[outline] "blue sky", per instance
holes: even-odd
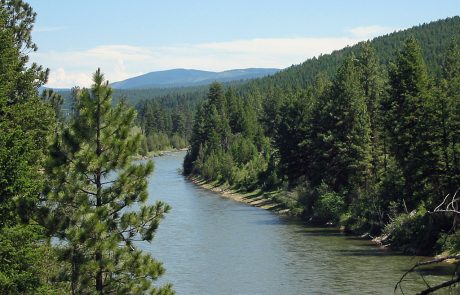
[[[175,68],[191,68],[218,71],[235,68],[262,67],[275,67],[282,68],[299,63],[309,58],[386,33],[443,18],[460,14],[460,0],[432,1],[334,1],[330,0],[314,1],[258,1],[220,1],[216,0],[188,1],[172,0],[168,1],[136,0],[131,1],[111,0],[87,0],[71,1],[34,0],[28,1],[38,14],[33,36],[40,49],[31,59],[52,69],[48,85],[54,87],[89,86],[92,72],[99,66],[110,81],[116,81],[147,72]]]

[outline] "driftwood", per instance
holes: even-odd
[[[419,273],[421,277],[427,288],[417,294],[423,295],[432,293],[440,289],[452,286],[460,282],[460,275],[457,271],[460,264],[460,254],[456,255],[451,255],[442,257],[427,261],[421,262],[416,263],[413,267],[406,271],[397,283],[394,290],[395,292],[399,288],[404,295],[402,284],[405,277],[410,273],[414,272],[419,267],[443,262],[447,260],[457,260],[457,267],[452,275],[452,279],[439,284],[438,285],[430,286],[423,276],[423,274]],[[450,213],[454,214],[454,219],[453,230],[456,228],[457,218],[460,214],[459,205],[460,197],[457,198],[457,195],[460,189],[457,190],[450,199],[449,193],[440,204],[431,212],[427,212],[430,214],[443,213]]]
[[[410,273],[415,271],[418,267],[423,266],[439,263],[451,259],[460,260],[460,255],[450,255],[445,257],[437,258],[432,260],[421,262],[416,263],[412,268],[405,272],[396,285],[394,291],[396,291],[399,287],[402,293],[404,294],[402,287],[402,283],[405,277]],[[460,277],[456,270],[451,280],[442,283],[431,287],[420,272],[420,275],[425,284],[426,284],[427,288],[419,293],[420,295],[424,294],[428,294],[433,292],[442,288],[448,287],[455,284],[460,281]]]

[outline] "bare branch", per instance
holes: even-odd
[[[443,283],[437,285],[426,289],[419,293],[417,294],[420,295],[424,295],[432,293],[440,289],[451,286],[459,282],[460,282],[460,276],[457,276],[457,277],[451,280],[443,282]]]
[[[416,263],[413,267],[406,271],[400,279],[395,286],[394,292],[395,291],[396,291],[398,287],[402,287],[400,286],[405,277],[410,273],[414,271],[418,267],[427,265],[439,263],[447,260],[452,259],[460,260],[460,255],[450,255],[448,256],[442,257],[427,261],[421,262]],[[436,286],[432,287],[436,289]],[[422,277],[424,280],[423,276]],[[424,293],[427,294],[429,293]]]
[[[447,199],[449,198],[449,194],[447,194],[442,202],[435,208],[433,212],[428,212],[431,213],[441,213],[439,212],[450,213],[458,214],[460,215],[459,207],[459,203],[460,199],[456,197],[460,189],[460,187],[453,195],[449,203],[446,204]]]

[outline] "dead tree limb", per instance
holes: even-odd
[[[455,229],[456,222],[457,220],[457,216],[460,216],[460,212],[459,208],[460,198],[457,198],[457,195],[460,189],[460,187],[453,195],[450,199],[448,193],[443,200],[432,212],[428,212],[429,214],[440,213],[454,213],[454,224],[453,228]],[[418,267],[433,264],[439,263],[450,259],[454,259],[460,262],[460,254],[455,255],[451,255],[434,259],[432,260],[421,262],[416,263],[412,268],[405,272],[395,286],[394,291],[396,292],[398,286],[403,294],[402,283],[406,276],[410,273],[414,272]],[[448,287],[460,282],[460,275],[457,273],[458,265],[457,265],[456,269],[452,276],[452,279],[431,287],[425,279],[423,274],[419,273],[424,283],[426,284],[427,288],[419,293],[417,294],[428,294],[433,292],[442,288]]]

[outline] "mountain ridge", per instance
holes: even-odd
[[[274,74],[281,70],[274,68],[255,68],[235,69],[218,72],[192,69],[177,68],[174,69],[150,72],[145,74],[130,78],[120,81],[111,83],[111,86],[115,89],[138,89],[161,88],[168,88],[194,86],[205,85],[209,84],[215,81],[222,82],[226,82],[238,80],[244,80],[263,77]]]

